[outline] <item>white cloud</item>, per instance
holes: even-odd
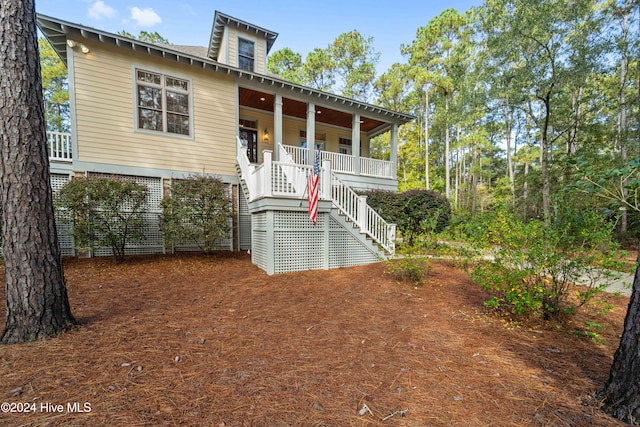
[[[151,8],[141,9],[137,7],[133,7],[131,10],[131,14],[130,18],[135,21],[136,24],[140,26],[152,26],[161,23],[162,21],[161,17]]]
[[[102,0],[98,0],[92,4],[88,11],[88,16],[95,19],[110,18],[114,17],[116,14],[116,10],[113,8],[107,5]]]

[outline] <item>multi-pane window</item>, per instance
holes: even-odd
[[[255,47],[255,42],[240,38],[238,40],[238,67],[244,70],[254,72]]]
[[[339,137],[339,153],[342,154],[348,154],[348,155],[352,154],[352,140],[349,138]]]
[[[325,150],[326,142],[326,134],[317,132],[316,131],[314,140],[316,147],[314,148],[321,150]],[[300,140],[300,145],[303,149],[307,147],[306,134],[306,130],[299,130]]]
[[[190,135],[190,127],[191,119],[189,98],[190,94],[190,84],[188,80],[143,70],[136,70],[138,128],[166,133],[182,135]]]

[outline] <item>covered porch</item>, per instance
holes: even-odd
[[[284,84],[280,88],[276,82],[272,92],[266,92],[263,85],[255,88],[242,86],[238,88],[239,115],[238,134],[251,163],[259,164],[264,162],[264,151],[271,151],[274,161],[280,161],[284,152],[297,165],[313,165],[316,150],[320,153],[320,162],[329,161],[333,172],[355,189],[379,189],[397,191],[397,176],[398,126],[411,118],[402,114],[315,90],[298,87],[294,90]],[[371,139],[389,132],[389,161],[371,158]]]

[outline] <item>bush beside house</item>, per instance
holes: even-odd
[[[126,245],[145,239],[144,231],[144,216],[148,195],[148,188],[144,185],[131,180],[114,177],[78,177],[69,181],[57,194],[56,203],[59,218],[73,218],[73,234],[78,248],[88,250],[99,246],[110,247],[117,263],[124,261]]]
[[[162,210],[160,225],[167,244],[177,244],[192,243],[199,247],[206,255],[216,249],[218,240],[228,237],[230,232],[229,219],[232,213],[232,203],[228,188],[221,179],[212,176],[194,175],[185,179],[177,180],[171,185],[171,194],[163,199],[161,204]]]
[[[367,196],[367,203],[375,210],[388,222],[396,224],[399,231],[406,240],[408,245],[412,246],[416,237],[429,233],[439,233],[449,224],[451,213],[451,206],[446,197],[432,190],[411,190],[401,193],[397,193],[389,191],[370,191],[363,194]]]

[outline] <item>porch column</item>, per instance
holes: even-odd
[[[393,178],[397,178],[398,149],[398,125],[394,123],[391,127],[390,148],[390,157],[391,165],[392,169],[391,174]]]
[[[315,116],[316,112],[314,103],[308,103],[307,120],[306,132],[307,152],[307,165],[313,165],[315,153],[314,154],[315,146]]]
[[[358,114],[354,114],[352,124],[352,154],[354,163],[353,166],[353,171],[355,175],[360,175],[361,171],[361,166],[360,155],[361,157],[360,148],[360,126],[361,116]]]
[[[283,103],[281,94],[276,94],[274,102],[274,157],[275,161],[279,161],[280,152],[278,144],[283,144],[282,135],[282,113]]]

